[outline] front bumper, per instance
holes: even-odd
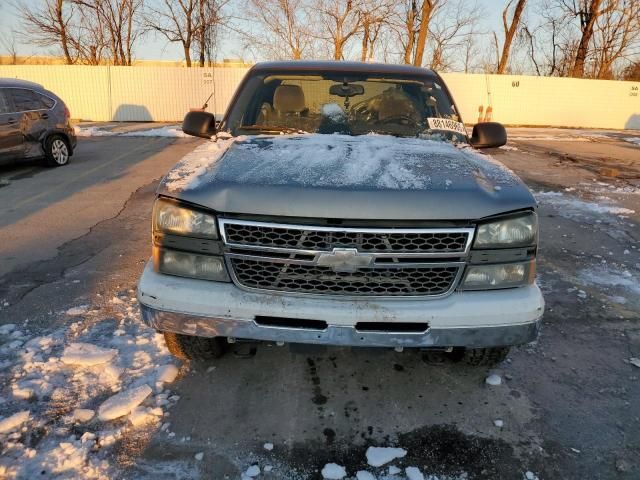
[[[144,321],[156,330],[206,337],[220,336],[265,341],[353,346],[404,347],[465,347],[474,348],[515,345],[535,341],[545,304],[537,285],[515,289],[477,292],[457,292],[443,299],[351,299],[307,297],[268,293],[256,293],[244,291],[229,283],[221,283],[170,276],[155,273],[149,261],[138,285],[138,296]],[[357,322],[379,322],[428,323],[430,328],[422,332],[397,332],[359,331],[356,327]],[[260,325],[255,320],[256,315],[294,319],[324,320],[328,327],[321,329],[297,328]]]

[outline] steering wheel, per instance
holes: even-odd
[[[416,118],[409,114],[399,114],[397,115],[390,116],[378,121],[377,123],[382,124],[388,124],[393,123],[401,125],[408,125],[416,127],[419,125],[419,121],[415,119]]]

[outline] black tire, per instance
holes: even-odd
[[[46,165],[50,167],[58,167],[68,164],[71,153],[71,149],[67,139],[60,135],[54,134],[47,138],[44,145],[45,159]]]
[[[171,354],[176,357],[185,360],[210,360],[220,358],[225,352],[226,343],[224,338],[220,337],[211,338],[183,335],[171,332],[163,332],[166,344]]]
[[[492,347],[494,348],[467,349],[463,352],[461,361],[471,366],[494,366],[504,361],[509,354],[510,348],[508,347]]]

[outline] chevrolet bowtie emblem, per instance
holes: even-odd
[[[371,267],[374,262],[374,254],[359,253],[357,249],[345,248],[334,248],[331,253],[323,253],[318,256],[317,265],[330,267],[336,272],[355,272],[357,269]]]

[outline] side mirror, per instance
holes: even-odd
[[[507,142],[507,135],[506,130],[502,124],[495,122],[485,122],[476,124],[473,128],[472,136],[470,140],[471,145],[476,148],[486,148],[499,147],[505,145]]]
[[[185,116],[183,120],[182,127],[183,132],[189,135],[210,139],[216,132],[216,124],[214,115],[210,113],[202,111],[190,111]]]

